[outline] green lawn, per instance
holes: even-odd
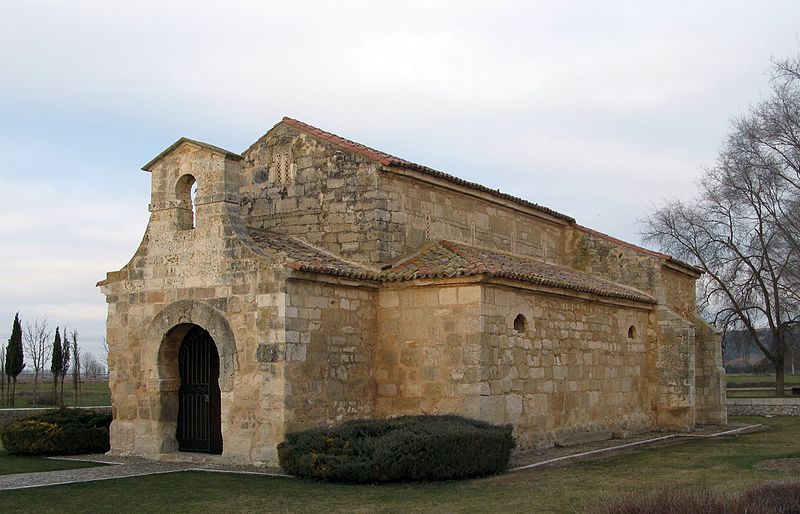
[[[100,464],[90,463],[47,459],[43,457],[19,456],[10,455],[0,445],[0,475],[5,475],[19,473],[39,472],[89,467],[94,467]]]
[[[53,407],[53,384],[50,380],[38,385],[39,404],[34,403],[33,382],[26,377],[25,381],[17,382],[14,408],[35,407]],[[81,389],[80,406],[110,406],[110,392],[107,380],[100,381],[81,382]],[[64,385],[64,397],[66,406],[76,406],[73,386],[70,377],[66,377]],[[3,404],[0,408],[12,408]]]
[[[711,489],[723,492],[740,491],[766,481],[791,479],[800,480],[800,472],[769,472],[756,470],[753,465],[764,459],[800,456],[800,421],[796,418],[739,418],[735,420],[769,425],[765,431],[721,439],[699,440],[652,449],[643,449],[594,461],[543,470],[532,470],[472,481],[372,486],[337,485],[293,479],[227,474],[188,472],[0,493],[0,504],[5,512],[27,512],[49,510],[56,504],[62,512],[90,511],[95,512],[328,512],[366,513],[370,512],[430,512],[435,513],[464,512],[592,512],[602,497],[662,488]]]
[[[775,374],[726,374],[727,387],[731,388],[740,387],[775,387]],[[787,375],[785,377],[785,385],[800,385],[800,375]]]

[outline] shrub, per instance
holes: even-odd
[[[741,495],[739,502],[748,507],[747,513],[796,513],[800,512],[800,482],[789,482],[787,483],[777,483],[767,484],[750,489]]]
[[[654,493],[629,495],[606,504],[604,509],[593,509],[606,514],[765,514],[796,513],[800,512],[800,482],[768,484],[752,488],[737,496],[722,495],[709,491],[659,491]]]
[[[0,431],[0,440],[8,452],[14,454],[41,455],[66,455],[104,452],[109,450],[109,425],[112,417],[107,414],[101,414],[91,410],[73,409],[49,410],[43,413],[10,421]]]
[[[406,416],[385,420],[361,420],[348,422],[336,427],[312,429],[287,435],[285,441],[278,445],[279,460],[282,468],[289,474],[316,479],[361,483],[454,479],[498,473],[504,469],[515,445],[510,425],[500,426],[456,416]]]

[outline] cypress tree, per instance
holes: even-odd
[[[11,406],[15,406],[15,388],[18,375],[21,373],[25,366],[22,342],[22,331],[18,313],[15,316],[12,328],[12,333],[6,348],[6,353],[5,372],[11,383],[8,390]]]
[[[68,336],[67,328],[65,327],[64,336],[61,351],[61,363],[59,372],[60,378],[60,403],[63,408],[65,406],[64,397],[64,381],[65,377],[68,372],[70,363],[70,351],[71,345]]]
[[[61,337],[59,331],[59,326],[56,329],[51,358],[51,372],[53,377],[54,387],[54,402],[58,402],[59,398],[58,393],[58,385],[63,361],[62,352]]]

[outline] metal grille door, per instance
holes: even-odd
[[[180,451],[185,451],[214,453],[219,454],[222,450],[220,415],[220,392],[218,383],[219,371],[219,357],[213,340],[207,331],[195,325],[184,338],[179,353],[179,368],[181,383],[179,395],[179,407],[177,429],[177,437]]]

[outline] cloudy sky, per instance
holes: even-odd
[[[7,340],[15,310],[27,321],[46,312],[52,323],[78,329],[83,345],[95,352],[104,330],[105,303],[94,283],[126,263],[141,239],[148,218],[149,176],[139,168],[182,135],[240,152],[286,115],[405,158],[532,200],[575,217],[579,223],[639,243],[637,221],[665,197],[688,197],[702,167],[712,165],[731,118],[745,110],[767,92],[769,58],[796,55],[800,48],[800,1],[786,1],[556,2],[514,1],[390,2],[148,1],[127,2],[7,0],[0,7],[0,183],[5,201],[0,212],[0,342]]]

